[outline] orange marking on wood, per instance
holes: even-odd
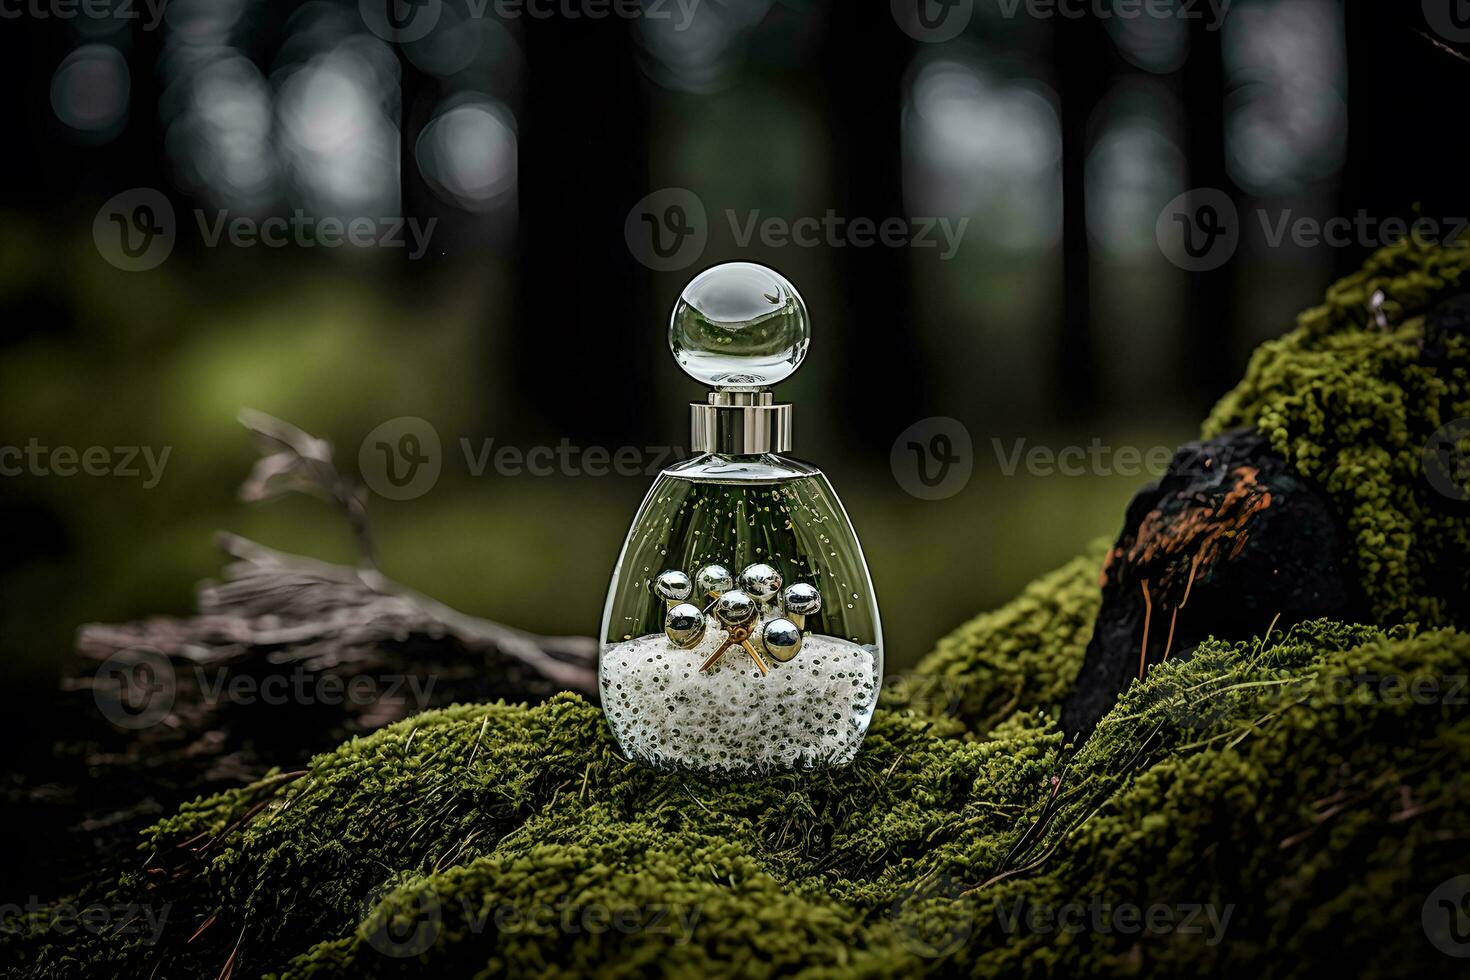
[[[1168,637],[1163,657],[1163,661],[1167,661],[1171,651],[1175,632],[1175,626],[1178,614],[1182,606],[1176,607],[1172,615]]]
[[[1146,613],[1143,637],[1140,652],[1140,659],[1138,675],[1139,679],[1143,678],[1145,670],[1147,645],[1151,627],[1152,603],[1148,580],[1141,580],[1141,586],[1146,606]]]

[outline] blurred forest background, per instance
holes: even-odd
[[[169,0],[165,11],[131,0],[139,18],[35,16],[29,0],[0,24],[6,143],[0,222],[0,445],[169,448],[162,479],[23,474],[1,478],[0,656],[12,695],[54,684],[79,623],[191,611],[193,586],[220,568],[210,535],[221,527],[291,550],[350,561],[352,538],[325,506],[302,498],[245,506],[235,493],[256,455],[235,415],[245,405],[277,415],[331,441],[351,474],[367,434],[399,415],[428,419],[444,442],[443,476],[421,498],[370,503],[388,574],[467,611],[542,632],[594,633],[617,549],[651,476],[472,475],[459,445],[685,446],[692,385],[670,361],[663,331],[677,292],[700,267],[734,258],[771,264],[797,283],[812,310],[815,340],[805,368],[777,394],[797,405],[797,454],[826,468],[862,535],[884,611],[891,671],[910,664],[947,630],[1116,528],[1140,475],[1007,475],[994,445],[1171,446],[1192,436],[1203,413],[1238,377],[1254,344],[1279,333],[1370,248],[1272,247],[1249,221],[1232,262],[1192,275],[1166,261],[1154,239],[1161,208],[1189,187],[1221,188],[1240,208],[1318,216],[1464,213],[1460,121],[1470,68],[1426,28],[1418,3],[1238,0],[1224,21],[1163,17],[1036,17],[998,0],[978,0],[958,37],[919,40],[882,1],[710,0],[660,18],[540,16],[445,0],[424,37],[391,44],[358,4],[328,0]],[[430,249],[209,246],[193,215],[437,218]],[[725,216],[819,217],[968,217],[960,249],[781,247],[738,239]],[[897,435],[930,415],[958,418],[974,438],[974,477],[960,494],[931,502],[906,493],[888,462]],[[128,272],[105,260],[93,238],[103,202],[136,187],[161,191],[178,215],[174,251],[155,269]],[[640,262],[624,235],[634,205],[667,187],[693,190],[708,211],[708,245],[690,267],[659,272]]]

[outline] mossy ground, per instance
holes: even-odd
[[[1313,975],[1334,966],[1377,977],[1450,969],[1448,922],[1424,914],[1433,889],[1470,869],[1470,689],[1470,635],[1463,634],[1468,519],[1424,484],[1418,453],[1436,427],[1470,410],[1465,341],[1451,341],[1445,363],[1426,368],[1417,350],[1425,310],[1456,285],[1470,258],[1409,244],[1382,252],[1284,340],[1266,346],[1206,429],[1258,424],[1300,472],[1323,483],[1358,541],[1357,568],[1381,627],[1320,622],[1238,644],[1207,641],[1190,660],[1162,663],[1130,688],[1082,745],[1068,745],[1054,713],[1075,678],[1097,609],[1100,550],[1068,565],[949,636],[877,713],[863,751],[850,767],[732,782],[651,771],[621,759],[598,710],[569,694],[537,706],[465,705],[422,715],[314,758],[307,769],[189,805],[150,830],[135,867],[102,878],[80,901],[168,910],[159,943],[122,929],[59,935],[39,916],[0,947],[11,966],[30,975],[258,976],[503,975],[895,976],[922,973],[1043,976],[1106,973]],[[1368,330],[1367,292],[1388,289],[1397,328]]]
[[[6,952],[36,975],[183,975],[214,975],[237,947],[235,975],[327,976],[640,974],[651,968],[687,975],[900,975],[926,969],[984,974],[1199,969],[1297,975],[1336,961],[1377,976],[1448,964],[1424,936],[1419,913],[1430,891],[1465,862],[1470,829],[1470,714],[1464,706],[1470,637],[1451,631],[1393,631],[1319,623],[1264,642],[1206,646],[1192,661],[1163,664],[1127,693],[1086,744],[1072,751],[1041,717],[1019,712],[981,738],[960,736],[911,711],[880,710],[860,759],[843,769],[732,783],[657,773],[620,759],[597,709],[568,694],[535,707],[468,705],[426,714],[317,757],[306,774],[195,803],[151,830],[142,862],[105,893],[105,904],[170,908],[162,943],[149,946],[134,937],[38,934]],[[1161,909],[1169,924],[1141,935],[1121,916],[1126,908]],[[1085,917],[1080,931],[1057,931],[1021,911],[1029,907]]]

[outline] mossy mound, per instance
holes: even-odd
[[[1420,926],[1428,893],[1461,866],[1470,834],[1470,715],[1465,706],[1470,637],[1450,631],[1378,631],[1317,622],[1265,644],[1205,645],[1192,661],[1163,664],[1131,689],[1083,747],[1071,752],[1051,727],[1019,713],[978,741],[940,732],[930,717],[882,709],[859,759],[847,768],[731,783],[654,772],[620,759],[598,710],[567,694],[533,708],[472,705],[428,713],[314,758],[308,771],[195,803],[151,830],[141,868],[89,900],[170,910],[160,943],[150,946],[135,936],[78,934],[47,944],[45,931],[11,942],[3,954],[35,975],[215,975],[232,956],[234,976],[486,975],[639,975],[650,968],[683,975],[899,975],[925,970],[1042,975],[1142,969],[1303,974],[1335,961],[1378,976],[1446,963]],[[1021,599],[996,624],[1024,622],[1034,596]]]
[[[1361,270],[1332,285],[1323,304],[1301,314],[1296,330],[1258,348],[1241,383],[1222,399],[1202,428],[1205,439],[1246,427],[1260,430],[1296,473],[1322,489],[1352,542],[1354,574],[1376,623],[1470,628],[1470,504],[1447,496],[1426,477],[1424,454],[1436,433],[1455,420],[1470,417],[1470,337],[1463,333],[1464,311],[1445,317],[1459,328],[1426,337],[1433,313],[1470,289],[1470,247],[1443,248],[1409,239],[1374,254]],[[1044,710],[1054,717],[1079,671],[1101,601],[1097,583],[1105,551],[1098,545],[1086,556],[1037,581],[1006,608],[980,615],[941,641],[912,677],[886,691],[890,705],[942,710],[973,733],[983,734],[1013,710]],[[1379,330],[1368,301],[1382,289],[1391,330]],[[1455,434],[1470,436],[1470,424]]]
[[[1470,247],[1442,248],[1407,240],[1375,254],[1361,270],[1332,286],[1325,303],[1302,314],[1297,329],[1281,339],[1265,343],[1256,352],[1241,384],[1221,401],[1204,426],[1206,438],[1245,425],[1259,429],[1299,475],[1316,482],[1328,494],[1356,544],[1358,574],[1375,622],[1470,626],[1470,576],[1465,573],[1470,550],[1470,505],[1445,494],[1426,479],[1424,453],[1436,433],[1455,420],[1470,417],[1470,337],[1459,331],[1438,337],[1426,348],[1426,323],[1438,306],[1469,285]],[[1392,321],[1388,331],[1377,328],[1368,302],[1376,290],[1384,291]],[[1469,425],[1458,436],[1470,436]]]

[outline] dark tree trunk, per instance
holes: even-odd
[[[1085,177],[1095,111],[1113,70],[1112,45],[1096,18],[1058,18],[1055,29],[1055,66],[1061,118],[1063,195],[1063,245],[1062,324],[1054,355],[1058,408],[1070,418],[1084,418],[1097,409],[1095,338],[1092,331],[1090,257],[1086,212]]]
[[[889,24],[873,29],[877,11],[868,5],[846,2],[833,4],[820,71],[827,82],[825,110],[831,134],[835,207],[842,217],[882,220],[906,215],[903,188],[901,121],[907,68],[914,52],[908,38]],[[913,318],[911,256],[908,249],[877,246],[866,248],[846,248],[837,254],[839,308],[834,318],[845,333],[840,349],[843,376],[855,382],[838,386],[839,412],[858,451],[886,450],[896,433],[927,413],[921,386],[912,381],[922,375],[922,353]],[[875,384],[884,379],[881,397],[874,397]]]
[[[1238,201],[1238,194],[1225,169],[1224,111],[1226,95],[1220,31],[1207,29],[1202,21],[1193,21],[1192,26],[1191,49],[1183,70],[1183,102],[1187,109],[1185,146],[1191,189],[1217,188]],[[1189,316],[1184,328],[1185,371],[1199,402],[1194,406],[1203,412],[1234,383],[1238,371],[1233,359],[1231,305],[1232,264],[1228,262],[1216,270],[1189,273]]]
[[[652,401],[646,381],[662,335],[648,286],[649,272],[633,258],[623,236],[626,214],[650,190],[647,85],[638,66],[626,19],[523,19],[527,104],[535,107],[519,120],[520,227],[515,321],[510,325],[516,397],[527,418],[543,419],[556,436],[618,444],[649,430]]]

